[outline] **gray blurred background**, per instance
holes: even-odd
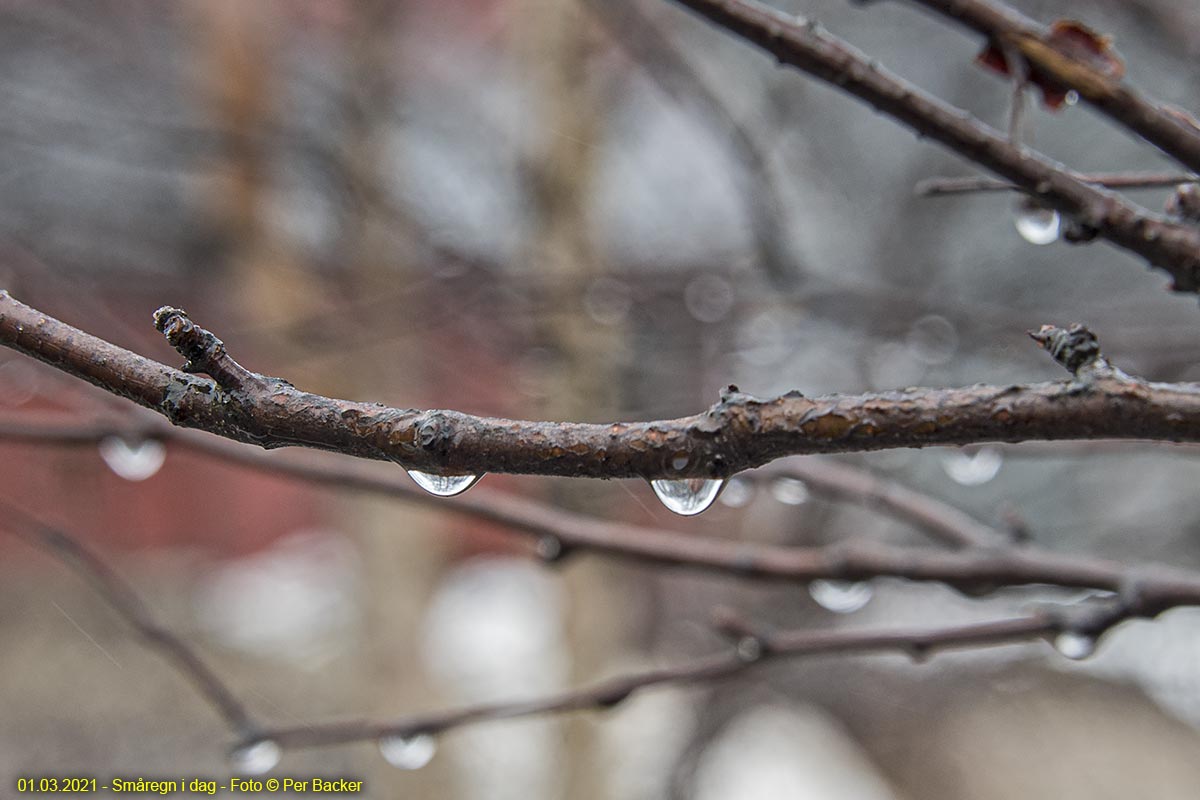
[[[1200,380],[1195,297],[1170,295],[1164,277],[1107,245],[1032,244],[1014,230],[1015,196],[913,197],[918,180],[974,169],[838,92],[785,69],[664,1],[616,0],[54,2],[13,0],[0,4],[0,285],[43,311],[156,359],[178,361],[149,323],[159,304],[182,305],[249,367],[333,396],[537,419],[652,419],[700,411],[730,382],[758,395],[1056,379],[1063,375],[1024,335],[1044,323],[1086,322],[1125,371],[1157,380]],[[580,557],[549,569],[496,527],[248,472],[173,449],[111,442],[99,452],[0,443],[0,494],[94,543],[167,624],[194,644],[265,720],[279,724],[362,715],[382,717],[477,702],[537,696],[648,665],[679,663],[724,646],[705,623],[719,602],[779,625],[814,627],[973,621],[1013,613],[1044,597],[1026,590],[973,601],[939,588],[881,580],[868,585],[773,588]],[[1200,781],[1200,613],[1185,609],[1116,630],[1090,660],[1072,663],[1041,644],[944,657],[916,667],[897,655],[784,662],[717,686],[649,691],[608,712],[479,726],[443,735],[428,766],[396,770],[369,744],[285,753],[275,775],[361,776],[367,797],[528,798],[1192,798]],[[0,548],[0,795],[21,775],[229,775],[229,736],[214,713],[84,583],[46,556],[6,536]],[[1192,448],[1133,444],[1032,445],[888,452],[844,459],[928,492],[995,524],[1024,526],[1046,548],[1200,567],[1200,473]],[[641,483],[489,476],[482,485],[600,516],[749,541],[816,545],[852,535],[918,544],[918,533],[864,508],[822,500],[794,483],[738,483],[703,517],[674,519]],[[780,2],[817,20],[902,75],[1003,129],[1010,88],[971,63],[981,43],[904,3]],[[1200,108],[1200,12],[1190,0],[1016,3],[1038,19],[1077,18],[1115,37],[1133,83],[1182,108]],[[1026,141],[1081,172],[1170,168],[1161,156],[1082,106],[1027,114]],[[0,353],[0,420],[127,418],[134,409],[11,352]],[[1168,190],[1137,192],[1135,198],[1158,210]]]

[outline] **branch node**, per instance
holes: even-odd
[[[164,305],[154,312],[155,328],[163,333],[169,344],[188,360],[180,369],[189,373],[204,373],[209,375],[223,388],[232,392],[261,392],[267,390],[272,383],[277,388],[291,385],[280,379],[267,379],[246,369],[229,356],[222,341],[211,332],[195,324],[184,310]]]
[[[1047,350],[1055,361],[1077,376],[1107,362],[1100,350],[1097,338],[1087,327],[1077,323],[1065,329],[1050,325],[1043,325],[1038,331],[1028,331],[1029,336]]]

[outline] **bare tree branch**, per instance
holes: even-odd
[[[133,589],[94,552],[66,532],[44,523],[11,504],[0,502],[0,513],[9,532],[47,551],[90,583],[103,598],[137,633],[148,647],[158,652],[187,680],[235,733],[243,736],[254,729],[249,712],[235,694],[185,641],[155,619],[151,611]]]
[[[992,0],[915,0],[921,5],[985,36],[991,42],[1020,53],[1027,63],[1062,87],[1076,91],[1080,97],[1103,113],[1139,135],[1191,170],[1200,172],[1200,128],[1190,116],[1143,96],[1139,92],[1056,46],[1043,26],[1003,3]]]
[[[93,446],[112,436],[133,442],[148,439],[173,442],[191,450],[267,473],[299,479],[321,486],[351,488],[446,510],[443,498],[435,497],[396,475],[385,476],[356,462],[339,459],[326,463],[278,457],[216,437],[176,428],[154,420],[139,421],[7,420],[0,418],[0,440],[63,446]],[[784,469],[744,476],[758,483],[786,478],[800,480],[817,493],[844,501],[864,503],[937,539],[953,546],[1000,546],[1012,540],[1001,531],[979,521],[954,506],[863,469],[827,460],[796,461]],[[487,520],[538,535],[556,536],[578,521],[565,519],[550,532],[529,521],[543,517],[548,507],[533,501],[513,499],[517,513],[504,513],[486,489],[470,495],[479,504],[464,506],[459,499],[449,510],[482,517],[482,509],[488,509]]]
[[[221,341],[176,309],[160,308],[155,319],[171,343],[188,358],[187,370],[204,370],[213,381],[154,362],[59,322],[0,292],[0,342],[160,413],[176,425],[197,428],[262,447],[302,446],[399,463],[409,470],[452,475],[494,472],[614,478],[720,478],[789,455],[1004,441],[1121,438],[1174,441],[1200,441],[1200,385],[1141,382],[1089,360],[1078,364],[1074,380],[1021,385],[905,390],[876,394],[805,397],[793,392],[771,399],[758,399],[729,388],[718,403],[702,414],[673,420],[614,424],[550,423],[476,417],[446,410],[424,411],[334,399],[300,391],[283,380],[250,372],[228,356]]]
[[[654,669],[605,680],[591,686],[524,701],[491,703],[377,722],[361,720],[307,723],[296,727],[269,728],[254,724],[245,706],[185,642],[155,621],[144,602],[103,560],[65,532],[53,528],[6,504],[0,504],[11,532],[46,549],[92,583],[102,598],[140,634],[147,644],[162,653],[222,717],[243,745],[268,740],[283,748],[319,747],[395,736],[406,737],[437,733],[480,722],[614,707],[641,690],[657,686],[709,683],[732,677],[766,661],[835,654],[895,651],[922,661],[939,651],[1025,642],[1069,632],[1095,639],[1126,618],[1157,614],[1176,603],[1167,599],[1150,600],[1149,583],[1140,583],[1114,603],[1074,609],[1048,609],[1027,616],[966,625],[924,628],[799,631],[771,632],[729,611],[718,611],[713,622],[717,630],[736,641],[734,652],[701,657],[674,667]]]
[[[748,127],[739,120],[717,92],[713,90],[652,17],[643,12],[636,0],[584,0],[594,15],[612,32],[614,39],[632,55],[661,90],[681,104],[691,101],[723,128],[729,145],[745,171],[740,184],[742,198],[746,205],[761,265],[774,284],[782,288],[794,287],[801,276],[799,266],[787,243],[787,225],[783,215],[784,201],[778,177],[769,162],[768,150]]]
[[[399,476],[381,475],[364,463],[348,461],[325,465],[284,458],[185,431],[175,431],[171,435],[186,446],[261,470],[309,481],[323,486],[348,488],[424,503],[450,513],[461,513],[496,523],[554,545],[538,549],[545,558],[557,561],[570,554],[588,552],[629,562],[710,572],[748,580],[806,583],[815,579],[858,580],[891,577],[942,583],[974,596],[1005,587],[1041,585],[1120,592],[1137,586],[1146,609],[1200,603],[1200,574],[1158,565],[1130,566],[1104,559],[1058,553],[1034,547],[982,546],[959,551],[891,546],[872,541],[844,541],[821,547],[795,547],[697,537],[693,534],[596,519],[505,494],[482,490],[447,500],[426,495]],[[96,429],[60,427],[57,434],[62,442],[93,441]],[[32,429],[29,437],[46,442],[53,432]],[[19,429],[0,430],[7,437],[20,438]]]
[[[1175,291],[1200,292],[1200,230],[1168,221],[1111,193],[1078,180],[1061,165],[1025,147],[1012,145],[1006,137],[966,112],[935,97],[881,68],[876,62],[807,21],[779,12],[753,0],[674,0],[780,59],[865,101],[918,133],[938,142],[1022,188],[1043,203],[1075,219],[1078,224],[1171,274]]]

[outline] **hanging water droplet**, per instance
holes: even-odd
[[[824,608],[835,613],[851,613],[865,607],[870,601],[873,595],[873,590],[869,583],[818,579],[809,583],[808,589],[812,599]]]
[[[276,742],[270,739],[261,739],[235,748],[230,755],[230,761],[233,768],[237,773],[252,775],[262,775],[273,769],[281,760],[282,750]]]
[[[378,741],[378,746],[382,756],[391,765],[404,770],[417,770],[429,764],[436,753],[437,745],[436,739],[431,734],[418,734],[410,736],[393,735],[381,737]]]
[[[786,505],[800,505],[808,501],[810,495],[806,484],[800,479],[788,477],[781,477],[771,481],[771,494],[777,501]]]
[[[1014,223],[1017,231],[1027,242],[1036,245],[1048,245],[1058,240],[1061,229],[1061,217],[1056,210],[1039,205],[1028,200],[1023,200],[1018,205],[1014,219]]]
[[[131,481],[143,481],[155,475],[165,462],[166,448],[161,442],[151,439],[144,439],[132,444],[117,435],[103,438],[99,445],[99,451],[102,458],[111,470],[121,478]]]
[[[1073,631],[1063,631],[1054,640],[1054,647],[1060,654],[1069,659],[1076,660],[1086,659],[1094,653],[1096,646],[1096,641],[1093,637],[1086,634]]]
[[[408,474],[421,488],[434,495],[441,497],[448,497],[460,494],[472,487],[483,475],[439,475],[413,470],[408,470]]]
[[[1003,461],[1002,452],[997,448],[988,446],[971,453],[961,450],[949,452],[943,457],[942,466],[947,475],[958,484],[966,486],[979,486],[987,483],[997,476]]]
[[[674,513],[686,516],[696,515],[710,507],[720,492],[724,483],[724,479],[714,479],[694,478],[692,479],[658,479],[650,481],[653,490],[665,507]]]
[[[1080,101],[1080,94],[1075,90],[1069,90],[1064,97],[1064,103],[1068,106],[1074,106]]]
[[[743,478],[736,477],[729,480],[720,495],[720,502],[727,507],[736,508],[742,507],[749,503],[754,493],[754,488],[751,482]]]

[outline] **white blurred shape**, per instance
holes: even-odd
[[[1059,239],[1061,227],[1061,218],[1058,212],[1052,209],[1020,203],[1014,217],[1014,225],[1020,236],[1028,242],[1035,245],[1049,245]]]
[[[734,718],[702,752],[693,781],[693,797],[697,800],[887,800],[894,800],[893,793],[867,757],[836,720],[814,707],[788,708],[773,706],[753,708]]]
[[[156,474],[164,464],[166,455],[166,448],[161,442],[151,439],[145,439],[131,443],[120,437],[111,436],[103,438],[99,445],[99,452],[106,465],[117,475],[123,479],[135,482],[146,480]]]
[[[801,505],[808,501],[810,496],[808,488],[802,480],[790,477],[781,477],[773,480],[771,484],[771,494],[779,502],[786,505]]]
[[[944,317],[937,315],[926,315],[914,322],[907,335],[907,344],[916,359],[927,365],[939,365],[948,362],[956,352],[958,345],[958,334],[953,324]]]
[[[447,573],[435,592],[423,619],[421,652],[429,675],[455,703],[477,703],[543,695],[565,686],[570,664],[563,628],[564,600],[559,578],[525,561],[509,558],[479,558],[457,567]],[[502,800],[557,796],[561,792],[563,751],[561,720],[555,719],[518,720],[462,730],[444,744],[445,754],[452,764],[457,797]]]
[[[946,453],[942,460],[943,469],[949,477],[957,483],[964,486],[979,486],[987,483],[996,477],[1002,465],[1003,459],[1002,453],[997,447],[983,446],[973,453],[963,450],[957,450]]]
[[[745,506],[753,499],[755,490],[752,482],[744,478],[736,477],[728,480],[725,488],[720,495],[720,502],[727,507],[738,508]]]
[[[264,551],[218,567],[201,579],[196,606],[197,618],[210,635],[227,646],[258,656],[287,660],[309,669],[326,663],[349,644],[358,614],[357,601],[361,584],[361,568],[352,546],[336,534],[320,531],[305,531],[283,538]]]
[[[735,297],[734,288],[725,278],[718,275],[704,274],[692,279],[685,288],[684,297],[686,308],[696,320],[706,323],[715,323],[726,317],[733,308]]]
[[[514,692],[548,690],[565,683],[569,663],[563,638],[562,621],[564,599],[558,580],[531,563],[509,558],[489,558],[472,560],[446,573],[430,604],[423,621],[422,650],[429,674],[465,699],[480,701],[510,699]]]
[[[411,736],[384,736],[379,739],[378,746],[381,754],[386,761],[393,766],[405,770],[418,770],[431,762],[437,751],[437,739],[429,734],[419,734]]]
[[[869,583],[864,581],[857,582],[817,579],[809,583],[808,590],[813,600],[827,610],[837,613],[851,613],[865,607],[873,597],[873,589]]]
[[[872,387],[879,390],[902,388],[915,385],[920,382],[926,371],[926,366],[907,344],[888,340],[867,354],[866,372]]]
[[[605,794],[614,800],[656,800],[669,796],[672,768],[688,744],[695,724],[694,703],[686,690],[668,689],[635,694],[603,717],[598,727],[600,753],[606,768]]]
[[[1063,656],[1072,660],[1082,660],[1087,658],[1095,652],[1097,644],[1095,638],[1086,634],[1070,631],[1064,631],[1056,636],[1053,643],[1056,650]]]
[[[14,357],[0,365],[0,405],[16,407],[25,404],[40,394],[43,379],[36,364],[23,357]]]
[[[230,764],[235,773],[246,775],[262,775],[274,769],[280,761],[282,756],[282,751],[280,747],[275,741],[268,739],[261,739],[236,748],[230,754]]]
[[[616,279],[605,277],[600,277],[593,281],[584,292],[583,303],[585,311],[597,323],[611,326],[624,325],[633,306],[632,291],[628,285]]]

